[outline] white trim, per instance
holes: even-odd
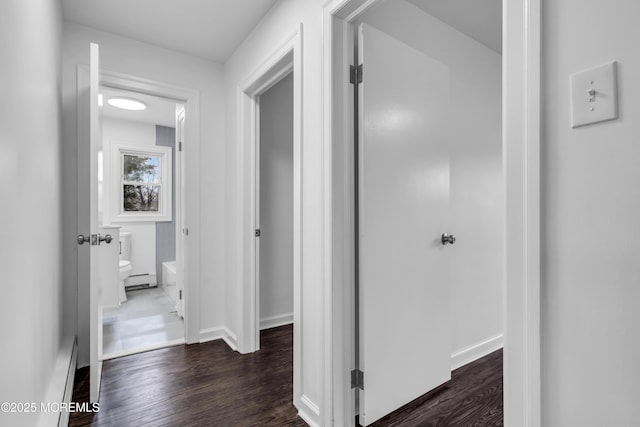
[[[303,26],[301,22],[288,37],[262,61],[260,66],[241,81],[237,89],[238,109],[239,163],[238,167],[240,227],[239,232],[241,239],[239,250],[239,273],[241,291],[240,322],[237,344],[240,353],[247,353],[255,351],[259,348],[259,294],[256,257],[256,240],[254,232],[256,225],[256,169],[258,136],[256,131],[258,115],[257,101],[260,94],[293,69],[294,126],[293,133],[293,311],[294,330],[293,345],[293,387],[294,405],[297,406],[302,394],[302,329],[302,262],[302,152],[303,148],[302,131],[302,79],[303,75],[302,60]]]
[[[539,427],[541,423],[540,388],[540,168],[540,37],[541,19],[540,0],[503,1],[503,134],[506,195],[506,245],[505,289],[504,344],[504,400],[505,426]],[[329,0],[324,5],[323,23],[324,39],[323,89],[324,95],[324,210],[325,220],[323,234],[325,253],[324,285],[326,301],[323,324],[325,331],[332,331],[330,340],[325,335],[324,360],[326,370],[323,391],[323,424],[354,425],[355,406],[354,393],[350,391],[349,372],[353,364],[353,304],[351,287],[353,271],[349,254],[353,249],[353,212],[350,206],[352,163],[347,145],[352,143],[351,110],[347,70],[353,59],[348,53],[353,45],[351,24],[362,12],[381,0]]]
[[[503,334],[500,334],[464,348],[451,354],[451,370],[454,370],[481,358],[503,347]]]
[[[315,427],[321,425],[319,421],[320,417],[320,411],[318,406],[305,395],[302,395],[300,399],[300,404],[298,408],[298,415],[310,426]]]
[[[504,78],[503,101],[503,142],[506,201],[505,252],[506,256],[504,324],[505,345],[504,372],[504,424],[528,427],[539,427],[541,423],[540,366],[540,129],[540,76],[541,0],[503,1],[505,21],[503,34],[503,74]]]
[[[284,314],[276,315],[263,318],[260,321],[260,330],[264,330],[278,327],[286,325],[293,324],[294,322],[293,317],[293,313],[286,313]]]
[[[238,351],[237,344],[237,336],[226,327],[215,327],[201,330],[200,335],[200,343],[203,343],[211,341],[220,339],[224,340],[229,347],[234,351]]]
[[[77,357],[77,348],[75,337],[71,336],[66,336],[62,340],[50,380],[42,403],[67,403],[71,402],[75,377]],[[68,426],[69,415],[69,411],[51,412],[40,412],[40,402],[37,401],[39,416],[37,425],[42,427],[55,425],[62,426]]]

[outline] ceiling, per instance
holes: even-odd
[[[222,63],[226,61],[277,0],[182,0],[178,1],[160,0],[62,0],[64,19],[76,23],[144,42]]]
[[[502,0],[408,0],[414,5],[452,27],[483,44],[498,53],[502,53]]]
[[[176,103],[158,97],[104,87],[99,91],[103,96],[102,114],[104,118],[124,120],[171,127],[175,127],[176,121]],[[138,111],[132,111],[120,109],[112,106],[108,104],[107,100],[114,96],[122,96],[139,100],[145,103],[148,107],[144,110]]]

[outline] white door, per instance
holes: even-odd
[[[78,73],[78,232],[78,243],[82,246],[78,247],[78,280],[79,318],[84,318],[86,314],[86,303],[89,302],[88,317],[88,326],[84,320],[79,322],[79,345],[84,348],[87,344],[80,341],[89,337],[90,388],[90,402],[97,402],[99,397],[102,362],[99,358],[102,336],[102,326],[99,284],[99,246],[106,243],[105,236],[101,236],[99,232],[98,193],[98,154],[100,142],[100,113],[98,97],[99,93],[99,45],[91,43],[90,48],[90,66],[88,72],[79,68]]]
[[[450,326],[447,247],[441,243],[441,235],[447,231],[449,203],[449,155],[444,123],[449,120],[447,67],[417,50],[366,24],[359,27],[358,46],[363,78],[359,88],[359,268],[360,369],[365,374],[360,404],[360,423],[366,426],[450,379]]]

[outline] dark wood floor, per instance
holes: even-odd
[[[292,404],[292,326],[286,326],[261,332],[261,351],[247,355],[241,355],[231,350],[220,340],[207,343],[175,347],[104,361],[99,413],[71,413],[69,426],[242,426],[305,426]],[[499,350],[452,373],[452,380],[376,422],[373,426],[449,426],[462,427],[503,426],[502,393],[502,351]],[[73,402],[88,402],[88,368],[77,372]]]
[[[498,350],[474,362],[453,371],[451,381],[428,393],[381,419],[372,425],[376,427],[398,426],[407,427],[421,426],[466,427],[503,426],[503,357],[502,350]]]
[[[186,346],[178,346],[105,361],[103,367],[99,414],[72,413],[68,426],[185,426],[306,426],[292,404],[292,326],[286,326],[261,332],[261,350],[253,354],[241,355],[233,351],[221,340]],[[73,402],[88,402],[88,368],[77,372]]]

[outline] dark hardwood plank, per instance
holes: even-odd
[[[415,426],[470,427],[503,426],[503,355],[501,349],[452,372],[452,379],[447,383],[431,391],[381,419],[372,425],[376,427],[393,426],[411,427]]]
[[[305,426],[292,404],[292,353],[293,335],[291,325],[268,330],[261,332],[261,350],[252,354],[242,355],[229,349],[227,345],[220,340],[207,343],[173,347],[111,360],[104,361],[99,413],[71,413],[69,426]],[[88,367],[77,372],[73,401],[78,402],[87,402],[89,393],[88,382]]]

